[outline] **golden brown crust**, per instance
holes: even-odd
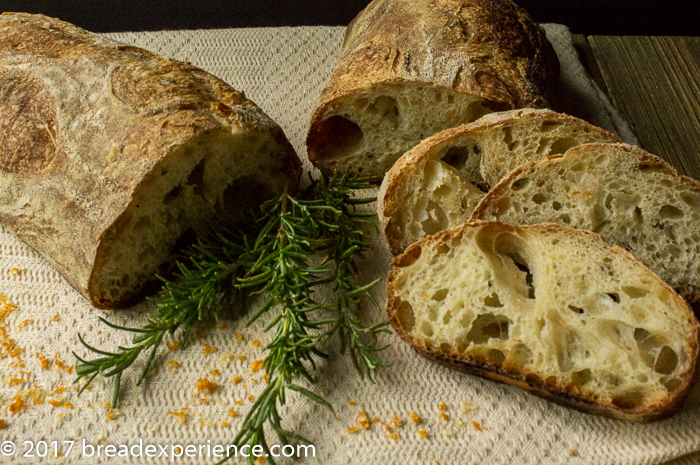
[[[697,379],[697,362],[700,349],[698,338],[700,326],[690,307],[675,291],[652,272],[647,271],[660,285],[670,293],[678,308],[682,310],[690,325],[695,328],[686,348],[691,360],[687,372],[679,375],[682,380],[681,384],[665,399],[631,408],[611,402],[604,402],[594,398],[588,393],[579,391],[573,384],[560,384],[550,383],[535,374],[515,369],[506,365],[499,367],[487,361],[467,354],[445,353],[437,349],[428,347],[421,341],[408,334],[401,325],[398,315],[400,300],[394,296],[395,282],[401,267],[410,266],[420,255],[423,247],[430,243],[449,243],[454,236],[460,235],[469,228],[492,228],[499,232],[515,232],[524,230],[537,231],[545,231],[572,236],[579,236],[587,240],[593,241],[614,253],[622,255],[627,260],[638,262],[631,254],[618,246],[607,244],[595,233],[578,230],[551,223],[518,227],[498,222],[474,221],[452,229],[442,231],[408,247],[404,253],[394,258],[387,282],[387,304],[386,308],[391,324],[398,336],[411,345],[413,349],[427,358],[463,372],[483,377],[495,381],[513,385],[545,399],[585,412],[629,421],[646,422],[659,420],[671,416],[681,408],[685,398]]]
[[[134,194],[166,157],[182,144],[213,131],[249,131],[269,134],[283,147],[280,161],[292,179],[301,172],[300,162],[279,126],[245,96],[217,78],[189,64],[166,59],[145,50],[110,41],[65,22],[41,15],[14,13],[0,16],[0,127],[0,185],[4,190],[0,221],[47,259],[74,287],[100,307],[121,307],[125,302],[95,302],[89,282],[101,249],[114,240],[112,227],[126,210]]]
[[[546,90],[557,81],[559,70],[557,57],[542,28],[534,23],[523,9],[508,0],[375,0],[354,19],[346,32],[342,53],[335,69],[321,95],[312,119],[307,142],[310,160],[315,163],[322,159],[318,146],[324,139],[320,125],[333,105],[341,98],[378,84],[422,83],[432,87],[457,91],[509,108],[547,106]]]

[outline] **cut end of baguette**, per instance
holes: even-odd
[[[246,215],[255,211],[259,204],[282,191],[286,182],[295,177],[285,172],[292,148],[286,143],[281,143],[269,132],[239,132],[229,129],[205,132],[172,150],[137,187],[128,208],[103,235],[89,284],[89,293],[93,305],[99,308],[120,308],[132,303],[154,284],[154,274],[167,272],[172,256],[195,242],[198,233],[203,233],[214,223],[234,226],[246,219]]]
[[[442,88],[423,83],[405,83],[401,84],[382,84],[344,96],[324,106],[320,114],[314,117],[307,141],[310,160],[316,165],[328,169],[347,169],[353,173],[366,175],[381,176],[392,166],[401,155],[427,137],[447,128],[474,121],[485,114],[509,107],[504,104],[491,102],[446,88]]]
[[[648,421],[666,417],[678,409],[695,379],[698,353],[698,323],[687,304],[673,290],[623,249],[605,244],[597,235],[550,224],[517,228],[500,223],[477,222],[442,232],[411,246],[395,260],[389,277],[387,310],[396,332],[420,353],[458,369],[517,386],[541,396],[581,410],[627,420]]]
[[[678,175],[674,169],[660,159],[636,147],[625,144],[584,144],[571,149],[566,154],[553,156],[535,163],[529,163],[513,171],[487,195],[473,213],[472,220],[495,220],[513,224],[556,223],[598,233],[608,242],[621,246],[643,262],[662,279],[692,302],[700,299],[700,249],[700,182]]]

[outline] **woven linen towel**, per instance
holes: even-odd
[[[128,342],[128,336],[100,325],[99,316],[130,327],[141,323],[150,306],[147,302],[127,311],[111,312],[93,309],[37,254],[7,231],[0,228],[0,292],[9,304],[0,304],[0,311],[7,311],[0,342],[14,341],[15,355],[0,360],[3,379],[0,387],[1,417],[7,424],[0,432],[0,442],[14,441],[18,450],[12,457],[0,455],[0,463],[129,464],[170,464],[163,458],[128,458],[86,457],[92,450],[86,446],[149,444],[227,444],[234,436],[251,403],[249,398],[262,391],[262,371],[251,372],[252,363],[263,358],[263,348],[271,336],[261,332],[262,323],[244,329],[243,320],[230,319],[220,329],[205,330],[184,350],[171,351],[163,347],[143,388],[134,387],[136,368],[124,376],[123,405],[110,415],[106,404],[111,398],[111,385],[98,378],[78,399],[75,391],[72,350],[87,356],[76,340],[79,332],[89,343],[107,350]],[[674,465],[698,463],[688,456],[700,450],[700,392],[695,388],[682,411],[670,420],[643,425],[595,417],[555,405],[514,388],[462,374],[425,360],[392,334],[384,339],[390,346],[382,355],[393,365],[380,371],[375,384],[361,381],[348,360],[334,353],[319,366],[316,390],[335,407],[334,413],[292,394],[283,410],[284,426],[309,438],[316,446],[316,457],[300,463],[406,465],[441,464],[658,464],[675,459]],[[286,28],[109,34],[111,38],[200,66],[244,92],[282,126],[301,158],[306,159],[304,142],[313,107],[338,56],[344,31],[342,27]],[[544,25],[562,64],[562,80],[555,108],[582,117],[595,124],[618,132],[625,141],[636,143],[634,135],[585,72],[573,48],[571,35],[564,26]],[[362,279],[386,277],[390,256],[378,239],[372,259],[363,264]],[[59,441],[62,457],[47,459],[35,458],[44,450],[35,446],[32,457],[21,457],[30,447],[22,442],[43,440],[48,441],[51,456],[54,450],[51,441]],[[217,459],[205,456],[175,459],[174,464],[213,464]],[[199,394],[196,383],[203,378],[218,384],[219,391]],[[361,411],[375,421],[368,430],[357,426]],[[368,309],[366,319],[380,321],[384,316]],[[381,303],[387,295],[380,284],[375,295]],[[412,413],[422,418],[418,427],[411,422]],[[77,441],[70,452],[64,440]]]

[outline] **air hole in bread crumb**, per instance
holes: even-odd
[[[432,337],[434,333],[433,327],[432,326],[429,322],[425,321],[422,321],[420,327],[420,331],[427,337]]]
[[[612,403],[616,406],[621,408],[630,409],[642,404],[645,397],[645,395],[641,388],[637,389],[631,390],[617,396],[612,399]]]
[[[578,314],[583,314],[585,309],[571,305],[568,305],[569,310],[570,310]]]
[[[571,222],[571,218],[569,214],[565,213],[565,214],[560,215],[559,220],[564,223],[566,224],[570,224]]]
[[[683,201],[684,202],[695,209],[700,209],[700,196],[690,192],[685,192],[687,193],[681,193],[680,196]]]
[[[585,369],[575,372],[573,372],[571,376],[571,382],[578,386],[583,386],[590,382],[592,378],[591,369]]]
[[[449,291],[448,289],[441,289],[439,290],[433,294],[432,299],[436,301],[440,301],[444,300],[447,295]]]
[[[321,123],[315,133],[317,148],[320,156],[324,158],[339,158],[353,153],[360,147],[364,140],[364,133],[358,124],[342,116],[336,115],[328,118]]]
[[[532,197],[532,201],[536,204],[539,205],[545,202],[547,199],[545,195],[541,193],[537,193]]]
[[[559,154],[563,154],[569,149],[578,144],[577,140],[571,137],[568,137],[555,140],[551,146],[549,151],[549,155]],[[576,171],[583,171],[584,167],[578,164],[571,168],[571,170]]]
[[[505,315],[495,314],[489,312],[479,316],[472,323],[471,328],[467,335],[467,339],[475,344],[480,345],[487,343],[489,339],[493,338],[506,340],[509,336],[509,326],[511,322]]]
[[[684,217],[684,212],[680,209],[674,206],[669,205],[665,205],[660,208],[658,214],[661,219],[679,219]]]
[[[644,219],[643,218],[642,210],[639,206],[635,206],[634,209],[633,216],[636,223],[640,225],[643,224]]]
[[[439,350],[442,352],[447,353],[451,353],[452,351],[452,347],[450,344],[446,343],[441,343],[439,347]]]
[[[486,355],[487,360],[491,363],[498,366],[502,365],[506,358],[504,354],[501,350],[495,349],[490,349]]]
[[[513,191],[517,191],[522,189],[527,186],[530,181],[530,179],[526,177],[527,178],[522,178],[517,180],[511,184],[511,188]]]
[[[367,107],[367,113],[378,114],[383,121],[392,128],[397,128],[399,124],[399,120],[400,112],[398,103],[395,98],[388,96],[379,96],[374,101],[374,102]]]
[[[194,168],[190,173],[187,178],[186,183],[192,187],[195,194],[203,198],[205,188],[204,183],[204,160],[201,160]]]
[[[167,193],[163,199],[163,204],[167,205],[171,203],[181,194],[182,190],[182,187],[183,186],[179,185],[174,187],[171,191]]]
[[[413,308],[410,303],[404,301],[400,301],[397,310],[396,314],[400,324],[403,329],[407,332],[411,332],[415,325],[415,316]]]
[[[464,169],[473,153],[474,155],[478,155],[481,151],[480,147],[476,144],[471,147],[467,146],[452,146],[447,149],[444,156],[442,157],[442,161],[460,171]]]
[[[636,298],[640,298],[645,296],[648,294],[648,290],[632,286],[622,286],[621,288],[624,293],[629,297],[634,299]]]
[[[503,305],[499,298],[498,294],[494,292],[490,295],[484,298],[484,304],[489,307],[495,307],[493,308],[503,307]]]
[[[437,256],[442,255],[450,251],[450,247],[446,244],[445,243],[441,243],[437,248]]]
[[[664,345],[659,352],[654,365],[654,370],[658,373],[666,375],[673,373],[677,367],[679,359],[677,354],[668,345]]]
[[[542,121],[540,132],[551,132],[563,126],[564,124],[565,123],[554,121],[544,121],[543,123]]]
[[[427,218],[420,223],[426,235],[430,235],[446,229],[448,225],[447,217],[443,209],[439,204],[432,200],[429,200],[427,207]]]

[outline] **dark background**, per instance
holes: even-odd
[[[370,1],[366,0],[115,0],[0,0],[0,11],[20,11],[45,14],[68,21],[95,32],[244,27],[314,25],[346,25]],[[700,5],[698,1],[616,0],[515,0],[539,22],[556,22],[568,25],[574,33],[602,35],[700,35]]]

